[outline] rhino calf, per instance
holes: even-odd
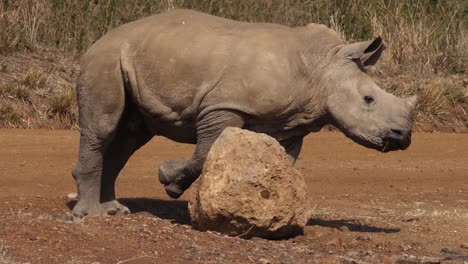
[[[296,28],[266,23],[243,23],[188,10],[175,10],[123,25],[107,33],[84,54],[81,63],[82,70],[77,83],[77,96],[79,109],[80,143],[78,160],[72,174],[76,180],[79,198],[72,212],[75,217],[104,214],[129,213],[128,209],[115,199],[115,180],[130,156],[156,134],[180,142],[197,144],[195,152],[188,160],[168,160],[159,168],[159,178],[169,196],[177,198],[200,176],[208,150],[225,127],[237,127],[268,134],[276,139],[285,148],[293,164],[299,154],[304,136],[320,130],[326,124],[334,125],[359,144],[382,151],[405,149],[410,145],[413,111],[416,98],[400,99],[380,89],[365,71],[378,60],[384,48],[381,38],[346,45],[336,32],[322,25],[314,24]]]

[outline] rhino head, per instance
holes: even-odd
[[[408,148],[411,142],[411,134],[415,104],[418,97],[414,96],[403,99],[395,96],[381,89],[367,73],[366,68],[376,63],[385,47],[380,37],[375,40],[339,46],[333,50],[328,69],[326,87],[328,94],[326,106],[328,111],[332,118],[332,123],[354,141],[364,146],[385,152],[395,150],[402,150]]]

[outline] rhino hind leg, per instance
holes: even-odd
[[[127,106],[119,126],[112,141],[109,145],[104,155],[100,198],[101,204],[107,213],[111,215],[120,214],[129,214],[130,210],[125,206],[116,200],[115,189],[115,181],[120,172],[127,162],[131,155],[150,140],[153,136],[145,126],[141,117],[134,108],[132,104],[129,108],[127,103]]]
[[[91,130],[85,130],[81,131],[79,156],[77,163],[72,173],[77,185],[78,193],[78,203],[73,207],[72,213],[74,218],[81,218],[85,216],[92,216],[105,214],[106,212],[100,202],[101,184],[101,180],[103,164],[103,153],[105,152],[107,144],[107,140],[103,140],[100,136],[95,136],[96,133]]]
[[[104,160],[104,156],[117,131],[125,106],[125,96],[123,86],[121,80],[119,83],[119,71],[102,74],[97,74],[95,69],[90,69],[82,72],[77,84],[77,99],[79,110],[80,136],[80,141],[78,159],[72,174],[75,179],[78,191],[78,201],[72,211],[73,218],[81,218],[85,216],[90,216],[106,214],[106,211],[101,204],[101,184]]]
[[[190,159],[186,160],[169,160],[163,163],[159,169],[159,173],[160,182],[165,185],[166,193],[173,198],[179,198],[201,174],[206,156],[212,145],[217,138],[226,127],[244,127],[244,119],[241,113],[225,110],[222,111],[216,111],[206,114],[197,124],[197,146],[194,153]]]

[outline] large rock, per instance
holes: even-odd
[[[203,172],[197,183],[199,187],[193,194],[189,203],[189,208],[193,225],[196,229],[217,231],[233,236],[240,236],[245,238],[258,237],[275,239],[291,237],[303,233],[309,214],[309,209],[305,183],[301,174],[288,163],[288,159],[283,147],[276,140],[265,134],[260,134],[237,128],[226,128],[211,148],[206,160]]]

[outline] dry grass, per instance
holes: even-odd
[[[51,116],[61,123],[68,127],[73,127],[77,120],[77,113],[75,101],[76,97],[75,91],[72,87],[68,86],[53,93],[50,99],[50,105],[48,108],[50,111]]]
[[[175,8],[190,8],[220,16],[243,21],[278,23],[297,27],[312,22],[323,23],[338,31],[347,39],[354,41],[367,39],[380,34],[385,40],[387,49],[375,72],[383,81],[383,87],[402,96],[416,93],[420,96],[417,118],[420,122],[436,124],[438,128],[453,124],[453,131],[463,131],[468,129],[468,76],[466,67],[468,63],[468,6],[464,0],[404,0],[400,1],[370,0],[349,1],[345,0],[241,0],[237,1],[223,0],[25,0],[1,0],[0,5],[0,54],[15,54],[20,51],[38,53],[45,48],[80,54],[110,29],[133,20]],[[33,122],[27,118],[27,124],[36,123],[35,128],[41,123],[47,127],[54,127],[47,119],[66,123],[65,127],[71,127],[76,117],[72,92],[73,79],[68,78],[66,83],[57,84],[48,76],[59,75],[65,79],[70,74],[61,70],[65,65],[41,71],[24,69],[28,73],[0,83],[0,100],[19,105],[16,109],[23,115],[41,118],[42,122]],[[49,108],[33,107],[35,98],[42,98]],[[9,71],[10,65],[0,61],[0,73]],[[27,107],[28,113],[23,113]]]
[[[388,43],[384,64],[387,64],[388,68],[397,72],[409,72],[417,74],[452,73],[464,73],[468,62],[467,15],[467,6],[458,1],[447,1],[437,4],[430,4],[432,1],[416,1],[411,5],[402,1],[381,1],[375,1],[376,8],[369,10],[371,21],[372,32],[377,35],[381,35]]]
[[[16,82],[11,82],[0,87],[0,95],[4,96],[8,98],[24,100],[28,100],[30,95],[30,89],[29,87]]]
[[[3,127],[18,127],[22,123],[22,119],[21,114],[20,114],[12,103],[3,102],[0,106],[0,125]]]
[[[27,75],[21,77],[20,79],[16,79],[5,84],[0,87],[0,96],[3,96],[7,98],[14,99],[18,99],[23,101],[28,102],[32,92],[36,90],[44,89],[47,84],[47,75],[39,70],[31,70],[25,74]]]
[[[40,56],[21,53],[21,55],[1,58],[8,64],[8,68],[0,71],[0,76],[5,79],[0,78],[0,127],[25,128],[56,128],[67,129],[76,127],[77,111],[73,86],[74,76],[77,66],[75,61],[64,60],[61,56],[57,57],[52,53],[44,53]]]
[[[468,46],[468,6],[464,0],[404,0],[400,1],[368,0],[347,1],[343,0],[286,0],[282,1],[260,0],[242,0],[238,1],[216,0],[135,0],[131,1],[121,0],[3,0],[0,4],[0,50],[31,49],[38,45],[45,45],[77,52],[82,52],[107,31],[121,24],[174,8],[190,8],[220,16],[243,21],[254,21],[271,22],[294,26],[304,25],[311,22],[319,22],[328,25],[344,34],[347,39],[357,40],[370,38],[375,35],[382,35],[388,44],[386,63],[396,70],[413,71],[429,73],[439,72],[448,73],[458,73],[466,71]]]

